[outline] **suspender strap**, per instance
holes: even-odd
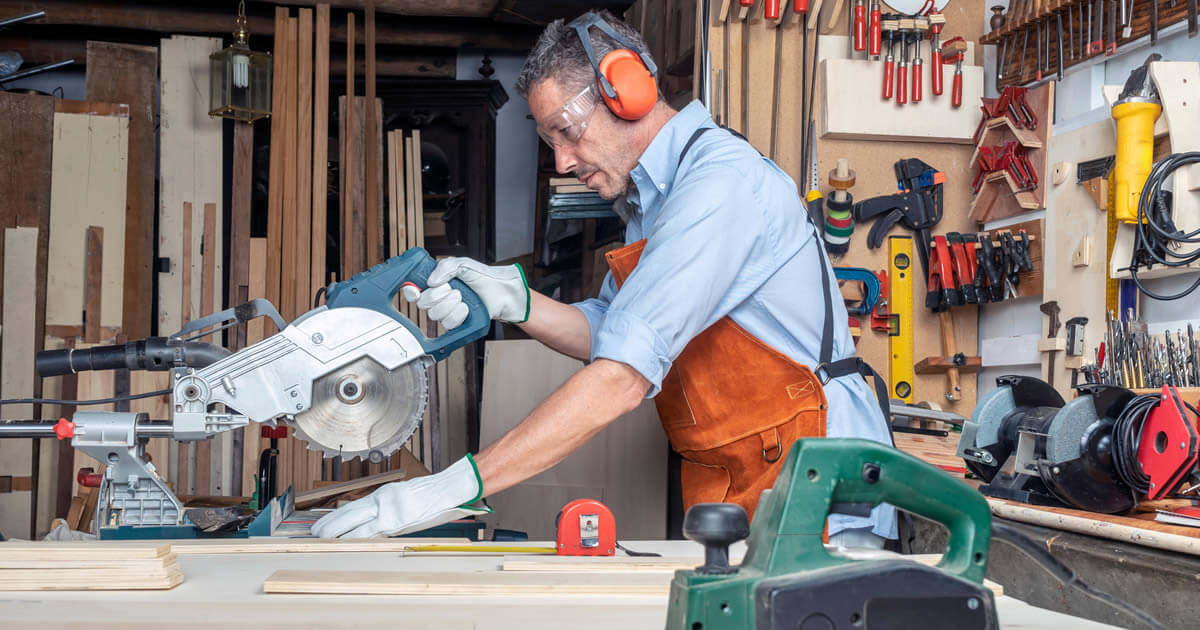
[[[865,379],[873,380],[877,401],[890,432],[890,406],[887,383],[872,367],[859,357],[851,357],[837,361],[832,361],[833,345],[833,315],[829,266],[820,237],[820,232],[812,218],[811,213],[804,212],[807,222],[816,230],[819,261],[824,299],[824,318],[818,365],[815,373],[823,385],[831,379],[853,374],[859,374]],[[715,127],[701,127],[696,130],[688,140],[680,154],[677,169],[682,166],[685,156],[699,137]],[[741,134],[731,129],[726,129],[734,136],[746,140]]]

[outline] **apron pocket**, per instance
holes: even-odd
[[[720,503],[726,500],[731,482],[730,475],[728,469],[722,466],[701,464],[684,458],[681,465],[681,483],[683,490],[683,501],[686,508],[699,503]]]

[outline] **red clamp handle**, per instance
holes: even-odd
[[[877,57],[881,54],[881,12],[878,8],[874,8],[870,13],[870,25],[869,29],[870,33],[869,44],[869,55]]]
[[[282,424],[274,427],[264,424],[260,427],[260,437],[267,439],[283,439],[287,437],[288,427]]]
[[[854,18],[854,51],[862,51],[866,50],[866,7],[860,3],[855,7]]]
[[[901,63],[897,69],[896,76],[897,76],[896,89],[896,104],[903,105],[907,103],[907,64]]]
[[[771,20],[776,20],[780,19],[780,0],[766,0],[764,8],[764,18]]]
[[[912,83],[911,99],[913,103],[921,102],[923,91],[923,63],[918,62],[913,64]]]
[[[102,480],[102,475],[94,472],[94,468],[88,467],[86,468],[81,468],[77,473],[77,482],[82,486],[94,488],[100,487]]]
[[[943,92],[943,60],[941,52],[939,48],[935,48],[932,52],[931,84],[933,95],[941,95]]]
[[[884,64],[882,99],[886,100],[891,99],[893,92],[893,78],[894,62],[890,61],[885,61]]]
[[[957,108],[961,106],[962,100],[962,72],[957,69],[954,75],[952,85],[951,104],[953,108]]]
[[[807,13],[809,8],[809,0],[794,0],[793,7],[794,13],[799,14]]]

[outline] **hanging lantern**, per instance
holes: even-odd
[[[210,55],[210,116],[227,118],[248,122],[269,116],[271,111],[272,61],[269,54],[251,51],[248,46],[248,33],[246,24],[244,0],[240,4],[233,44],[220,51]]]

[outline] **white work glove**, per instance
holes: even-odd
[[[440,260],[428,279],[428,289],[423,292],[413,285],[404,285],[402,292],[406,300],[413,302],[431,318],[449,329],[455,328],[465,321],[469,312],[468,308],[463,302],[461,292],[449,286],[450,279],[458,278],[473,290],[481,299],[488,311],[490,318],[512,323],[522,323],[528,319],[530,300],[529,289],[522,269],[519,264],[500,266],[488,266],[466,257],[451,257]]]
[[[468,455],[439,473],[404,481],[386,484],[366,497],[356,500],[324,516],[311,527],[312,535],[323,538],[362,538],[404,534],[425,529],[468,516],[490,513],[491,509],[480,500],[482,484],[472,457]]]

